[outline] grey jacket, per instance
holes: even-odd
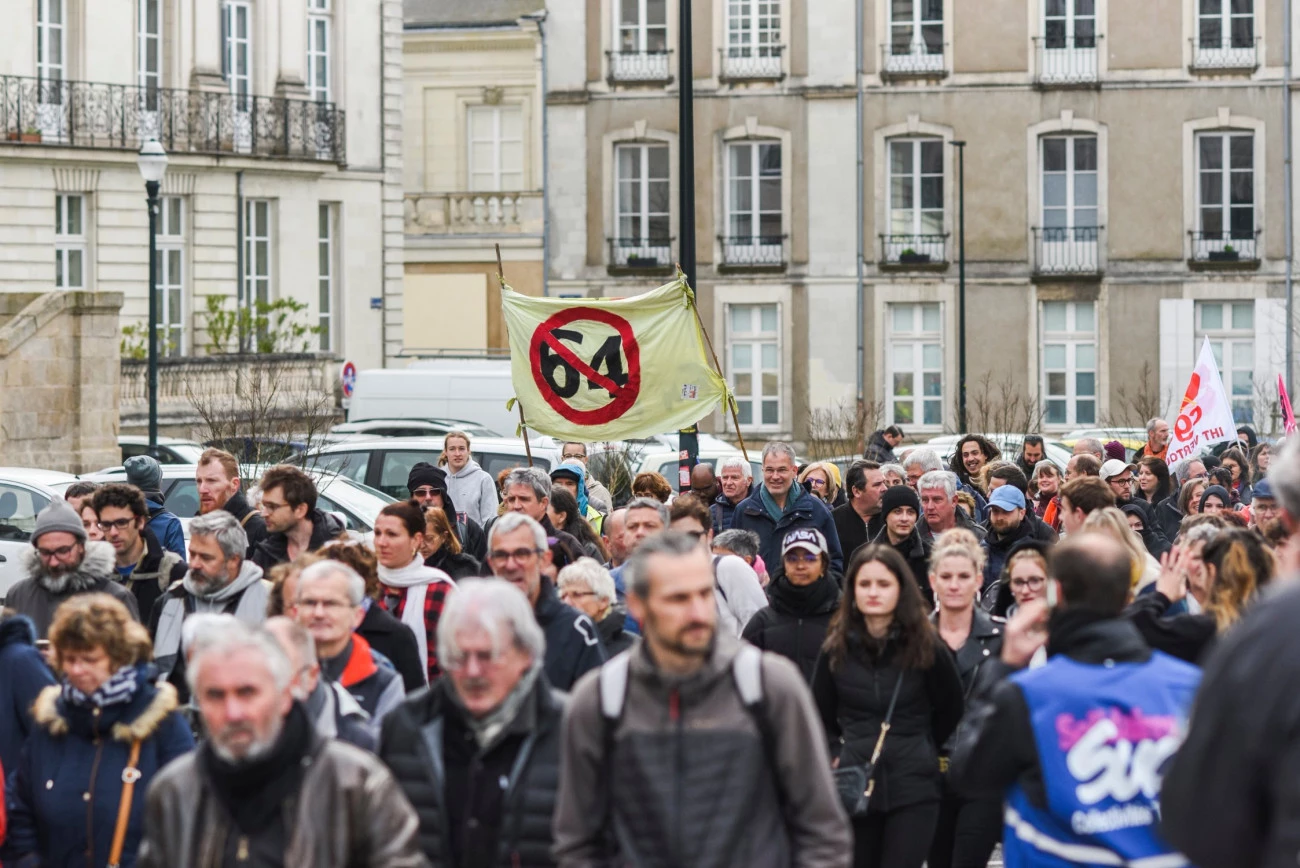
[[[141,620],[135,595],[116,580],[114,549],[110,543],[99,541],[88,541],[85,546],[85,554],[82,564],[72,576],[65,590],[57,594],[48,590],[39,580],[48,575],[46,568],[37,555],[34,547],[23,553],[23,564],[27,577],[11,586],[4,600],[0,602],[32,620],[39,639],[46,638],[56,610],[61,603],[79,594],[97,592],[107,593],[122,602],[136,621]]]
[[[357,864],[375,868],[427,868],[428,864],[417,843],[418,824],[415,812],[387,769],[377,758],[351,745],[315,736],[307,760],[307,768],[289,820],[283,865],[319,868],[348,868]],[[144,839],[138,857],[137,868],[222,868],[226,840],[233,826],[209,788],[194,751],[170,763],[148,788]]]
[[[703,669],[684,678],[658,670],[644,642],[623,653],[631,655],[624,712],[617,722],[605,719],[600,708],[599,670],[586,674],[576,685],[565,716],[558,801],[555,816],[555,854],[558,865],[587,868],[625,864],[682,868],[848,868],[852,853],[852,834],[832,782],[829,757],[812,699],[796,666],[782,657],[765,653],[762,658],[763,712],[767,717],[775,755],[770,757],[756,717],[741,701],[731,664],[742,643],[721,629]]]

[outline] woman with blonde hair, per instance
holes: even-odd
[[[839,490],[836,480],[835,475],[827,464],[818,462],[808,464],[797,477],[800,484],[813,496],[822,501],[830,508],[836,499]]]
[[[1134,594],[1154,583],[1160,575],[1160,564],[1147,550],[1140,535],[1130,527],[1128,520],[1120,509],[1113,507],[1105,507],[1089,513],[1082,526],[1082,532],[1094,532],[1108,536],[1120,543],[1130,553],[1132,561],[1133,588]]]
[[[420,550],[425,559],[425,565],[443,570],[454,580],[482,575],[482,566],[476,558],[464,552],[450,525],[445,510],[435,507],[425,509],[426,529],[425,540]]]
[[[155,685],[149,636],[121,602],[102,592],[72,597],[57,609],[48,635],[59,683],[41,691],[32,709],[36,727],[29,736],[17,769],[9,769],[8,836],[0,855],[7,864],[56,866],[121,864],[134,867],[143,832],[146,788],[166,764],[194,748],[190,727],[178,710],[177,691],[169,684]],[[126,815],[124,834],[117,830],[120,811]]]

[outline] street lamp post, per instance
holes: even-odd
[[[146,186],[149,221],[149,317],[148,340],[148,387],[149,403],[148,434],[150,451],[155,451],[157,444],[157,403],[158,385],[157,344],[158,310],[157,225],[160,187],[168,162],[168,156],[157,139],[149,139],[142,146],[138,156],[138,167]]]
[[[958,298],[958,353],[959,357],[958,386],[958,430],[963,433],[967,433],[967,398],[966,394],[967,374],[966,329],[966,268],[965,245],[964,174],[964,150],[967,142],[960,140],[955,140],[950,143],[957,149],[958,159],[958,253],[959,275]]]

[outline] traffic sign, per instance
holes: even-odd
[[[344,398],[350,398],[354,392],[357,376],[357,368],[353,362],[347,360],[342,367],[340,378]]]
[[[641,387],[641,364],[639,348],[630,323],[622,317],[605,310],[589,307],[568,308],[548,318],[535,329],[530,342],[529,361],[534,381],[542,397],[557,413],[573,424],[588,425],[604,424],[620,418],[635,404]],[[609,401],[589,410],[574,405],[590,402],[574,400],[585,387],[586,392],[603,391],[609,396]],[[608,327],[614,332],[595,345],[596,339],[585,343],[593,323]]]

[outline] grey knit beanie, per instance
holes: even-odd
[[[146,492],[156,492],[161,490],[162,473],[159,462],[151,456],[143,455],[137,455],[126,460],[124,467],[126,472],[127,482]]]
[[[53,531],[60,531],[72,534],[80,541],[84,543],[87,537],[82,521],[70,504],[61,498],[53,501],[37,515],[34,532],[31,537],[32,544],[36,545],[43,534]]]

